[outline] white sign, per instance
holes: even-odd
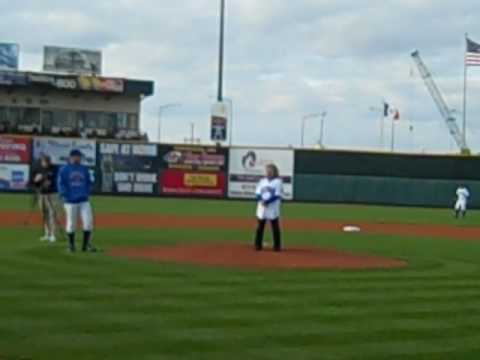
[[[265,176],[265,167],[269,164],[274,164],[279,168],[279,172],[283,182],[284,193],[283,196],[285,200],[293,200],[294,157],[294,150],[276,150],[270,149],[246,148],[244,149],[231,149],[229,161],[229,198],[255,198],[255,192],[257,183]]]
[[[127,156],[131,155],[136,156],[157,157],[158,153],[157,145],[151,144],[131,144],[109,143],[101,143],[99,148],[100,154],[113,155],[123,155]]]
[[[30,176],[30,168],[28,165],[8,164],[0,164],[0,190],[5,191],[20,191],[28,189],[29,182]]]
[[[70,151],[74,149],[80,150],[83,155],[82,163],[90,167],[94,167],[96,163],[96,142],[92,140],[76,139],[48,138],[34,138],[33,155],[34,159],[37,160],[44,154],[50,156],[53,164],[58,165],[63,165],[68,163]]]
[[[102,56],[101,52],[74,48],[70,48],[50,46],[46,46],[44,49],[44,71],[49,72],[75,74],[82,75],[80,74],[93,75],[101,75],[102,71]]]

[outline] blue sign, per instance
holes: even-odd
[[[0,71],[0,85],[13,86],[17,85],[20,86],[24,86],[28,84],[28,80],[26,75],[23,73],[12,71]]]
[[[16,44],[0,43],[0,69],[7,70],[17,70],[19,63],[19,46]]]

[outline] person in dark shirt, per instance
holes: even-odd
[[[57,172],[55,166],[52,165],[50,157],[47,155],[42,155],[39,168],[33,173],[33,182],[36,193],[37,191],[39,205],[43,220],[44,236],[40,239],[43,241],[55,242],[56,240],[55,234],[56,230],[56,178]]]

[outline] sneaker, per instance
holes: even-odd
[[[46,235],[42,236],[40,239],[40,241],[45,242],[45,241],[49,241],[50,237]]]
[[[55,243],[56,241],[56,237],[53,235],[52,235],[48,237],[48,241],[51,243]]]
[[[83,248],[82,251],[85,252],[95,253],[98,252],[98,249],[92,245],[89,245],[87,248]]]

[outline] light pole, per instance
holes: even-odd
[[[328,113],[329,112],[323,111],[325,112],[322,112],[320,116],[321,116],[321,127],[320,140],[320,144],[319,144],[322,149],[324,148],[324,143],[325,123],[325,119]]]
[[[167,104],[159,106],[158,115],[158,132],[157,137],[158,139],[158,143],[161,143],[162,127],[162,116],[164,111],[168,109],[179,107],[183,106],[182,105],[178,103],[170,103],[168,104]]]
[[[225,18],[225,0],[220,0],[220,25],[219,48],[219,55],[218,84],[218,88],[217,99],[219,102],[223,101],[223,79],[224,57],[224,40]]]
[[[305,132],[306,121],[309,119],[321,117],[320,116],[323,114],[319,113],[311,113],[313,114],[308,114],[302,117],[301,132],[301,148],[304,148],[304,144]]]
[[[191,138],[191,144],[193,145],[195,142],[195,124],[194,122],[190,122]]]

